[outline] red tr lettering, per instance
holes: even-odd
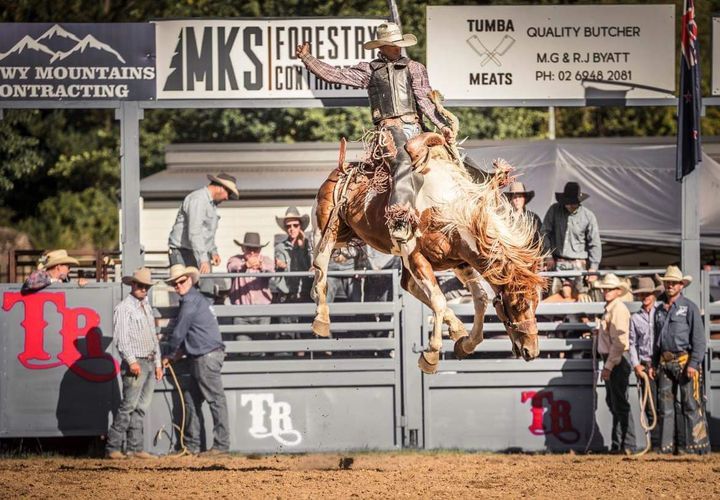
[[[579,432],[573,428],[570,414],[571,406],[569,402],[565,400],[554,400],[554,395],[552,391],[523,391],[521,394],[521,402],[524,403],[530,398],[531,404],[532,421],[529,427],[530,432],[534,435],[552,434],[559,440],[567,444],[573,444],[579,440]],[[550,412],[550,424],[551,428],[547,429],[544,424],[544,419],[545,411],[544,400],[547,400]]]
[[[30,369],[48,369],[64,364],[72,371],[86,380],[101,382],[112,380],[120,370],[116,360],[102,349],[102,333],[99,327],[100,318],[96,311],[85,307],[71,308],[65,307],[65,293],[43,292],[25,295],[17,292],[5,292],[2,309],[9,311],[19,302],[25,306],[25,315],[21,325],[25,331],[25,339],[24,350],[18,355],[18,359],[23,366]],[[47,324],[44,318],[44,308],[46,303],[53,303],[62,318],[62,326],[59,333],[62,337],[62,350],[57,356],[58,361],[46,362],[51,360],[51,356],[44,349],[44,331]],[[78,362],[86,359],[102,359],[110,362],[110,369],[102,373],[91,372],[83,368]],[[77,348],[78,339],[83,337],[86,341],[87,355],[83,356]],[[79,327],[81,320],[84,326]]]

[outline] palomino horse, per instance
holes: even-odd
[[[471,354],[483,339],[483,324],[488,298],[480,278],[486,280],[495,292],[493,304],[511,339],[513,354],[528,361],[539,355],[537,328],[534,312],[539,300],[538,289],[544,280],[537,273],[543,255],[538,243],[534,243],[532,222],[524,216],[516,217],[501,191],[511,167],[503,162],[495,162],[496,173],[483,183],[474,182],[449,153],[440,134],[426,133],[411,140],[406,147],[416,163],[421,164],[424,181],[416,199],[416,207],[420,215],[415,238],[403,254],[402,287],[433,310],[434,322],[427,350],[420,354],[419,367],[426,373],[434,373],[437,369],[442,342],[442,323],[447,324],[450,337],[455,341],[454,352],[460,360]],[[341,247],[358,238],[381,252],[392,253],[393,245],[384,222],[389,191],[386,168],[370,168],[363,164],[345,164],[341,153],[341,162],[319,189],[313,211],[315,235],[313,296],[317,305],[312,332],[326,338],[330,333],[330,318],[326,299],[328,262],[333,249]],[[462,323],[449,308],[433,272],[452,269],[472,295],[474,304],[474,323],[469,337]]]

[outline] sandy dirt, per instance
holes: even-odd
[[[0,498],[188,498],[196,495],[205,498],[503,498],[511,497],[596,498],[720,498],[720,453],[704,457],[686,456],[672,457],[650,454],[639,459],[602,455],[506,455],[441,452],[400,452],[396,453],[324,454],[263,456],[234,455],[226,458],[163,458],[153,461],[134,459],[118,461],[56,457],[55,458],[0,459]]]

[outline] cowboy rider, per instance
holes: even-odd
[[[388,205],[386,217],[391,236],[398,246],[406,243],[414,236],[414,227],[417,223],[417,215],[414,208],[415,196],[421,180],[419,176],[413,172],[410,157],[404,147],[407,141],[421,133],[421,116],[426,115],[442,133],[448,143],[454,142],[454,132],[429,97],[431,91],[425,66],[402,55],[402,48],[417,44],[416,36],[402,33],[400,27],[396,23],[387,22],[378,26],[377,39],[366,42],[363,46],[366,50],[379,48],[379,56],[370,62],[363,62],[348,68],[337,68],[317,59],[310,54],[309,44],[305,42],[297,47],[296,53],[309,71],[322,80],[368,90],[373,123],[378,130],[385,128],[392,134],[397,153],[391,168],[393,173],[393,187]]]

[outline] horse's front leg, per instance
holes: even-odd
[[[464,359],[474,352],[475,348],[482,342],[484,338],[483,333],[485,312],[488,304],[488,297],[486,292],[480,283],[481,277],[480,273],[468,265],[464,265],[455,269],[454,272],[472,294],[474,306],[474,317],[472,330],[469,337],[462,337],[456,340],[454,348],[454,353],[458,359]]]
[[[329,309],[327,301],[327,270],[330,257],[335,245],[337,236],[338,226],[337,220],[330,222],[324,231],[315,231],[316,241],[320,241],[315,248],[313,262],[312,266],[315,273],[311,294],[312,297],[316,303],[316,315],[312,324],[312,330],[315,335],[322,337],[330,337],[330,324]]]
[[[442,347],[442,325],[447,306],[446,300],[437,282],[431,265],[419,251],[415,251],[406,259],[409,265],[408,270],[415,283],[424,293],[428,300],[434,316],[433,327],[430,336],[427,350],[421,353],[418,364],[423,373],[432,374],[436,372]]]

